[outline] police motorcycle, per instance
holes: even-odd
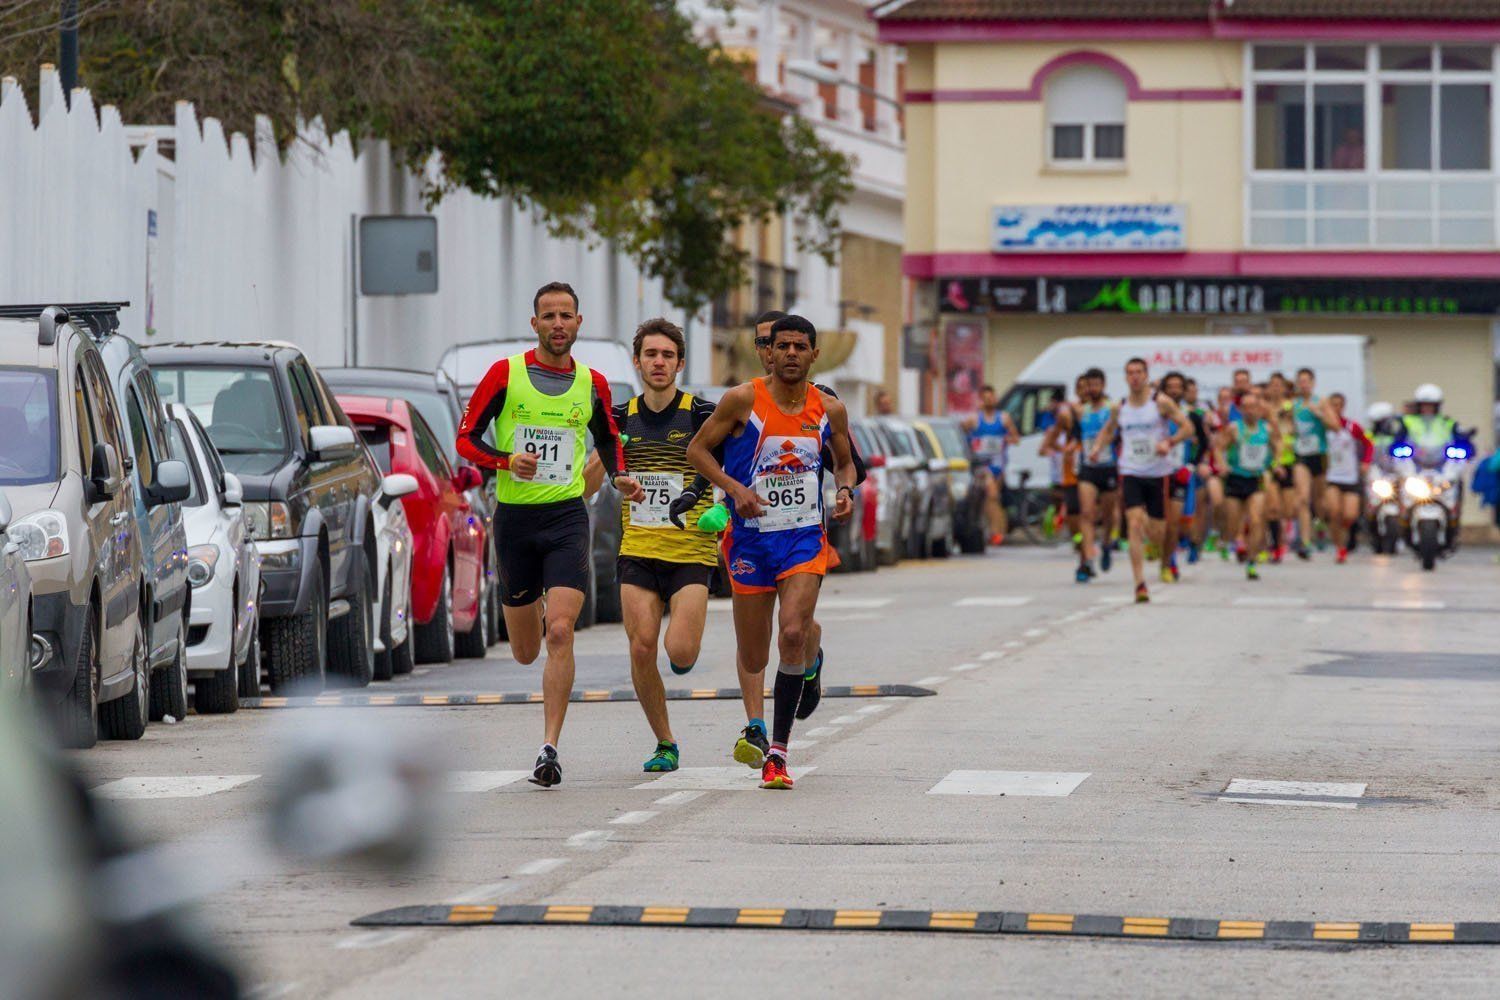
[[[1395,554],[1402,536],[1402,486],[1403,480],[1390,453],[1396,434],[1394,408],[1387,402],[1377,402],[1370,407],[1367,416],[1367,429],[1374,445],[1374,460],[1366,485],[1365,512],[1368,535],[1376,552],[1382,554]]]
[[[1452,419],[1437,413],[1443,400],[1440,388],[1427,383],[1417,389],[1414,399],[1419,413],[1403,417],[1389,453],[1400,476],[1405,538],[1426,571],[1434,570],[1437,559],[1457,550],[1464,472],[1475,454],[1472,429],[1460,429]]]

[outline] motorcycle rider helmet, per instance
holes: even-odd
[[[1443,393],[1440,387],[1432,383],[1424,383],[1416,388],[1413,397],[1413,401],[1420,404],[1443,404]]]
[[[1368,409],[1367,416],[1370,425],[1375,425],[1394,416],[1395,412],[1393,405],[1387,402],[1381,401],[1373,403]]]

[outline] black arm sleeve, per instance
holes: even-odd
[[[624,472],[624,459],[622,445],[612,409],[608,402],[607,395],[602,395],[596,383],[588,428],[594,439],[596,449],[610,481]]]

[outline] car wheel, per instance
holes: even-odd
[[[484,658],[491,643],[488,615],[486,609],[488,602],[487,589],[481,576],[479,587],[480,592],[476,605],[475,620],[468,632],[455,634],[455,653],[459,658]]]
[[[452,608],[452,588],[451,569],[445,566],[439,592],[438,602],[430,621],[425,624],[417,624],[415,628],[416,636],[415,660],[421,663],[447,663],[452,661],[454,653],[454,638]]]
[[[349,612],[329,624],[328,673],[337,678],[340,687],[366,687],[371,681],[374,669],[374,616],[370,582],[373,576],[372,567],[362,556],[355,562],[353,587],[348,599]]]
[[[98,700],[100,673],[98,661],[98,617],[92,604],[87,610],[87,620],[82,632],[74,667],[73,681],[68,696],[61,704],[58,718],[59,738],[63,746],[73,748],[91,748],[98,740]]]
[[[150,687],[150,721],[160,721],[169,716],[180,722],[187,715],[188,687],[186,648],[186,611],[181,618],[176,638],[176,650],[173,660],[166,666],[155,672]]]
[[[199,715],[232,713],[238,710],[241,685],[238,676],[240,668],[236,663],[234,638],[238,631],[238,607],[235,603],[235,616],[231,620],[230,641],[227,664],[224,670],[215,672],[211,677],[201,678],[194,682],[194,709]]]
[[[325,684],[328,601],[323,568],[320,564],[313,574],[308,610],[301,614],[272,619],[263,623],[263,639],[267,646],[270,659],[268,672],[272,693],[281,694],[296,686],[298,694],[315,694],[321,692]]]
[[[410,630],[407,637],[393,652],[392,672],[394,676],[408,675],[414,670],[414,645],[415,641]]]
[[[144,627],[138,616],[132,656],[134,683],[131,690],[120,697],[101,705],[99,709],[100,732],[106,739],[137,740],[144,734],[147,725],[151,693],[150,688],[151,674],[147,641]]]
[[[393,570],[388,566],[382,591],[381,604],[380,638],[383,649],[374,653],[373,679],[377,681],[389,681],[393,675],[394,650],[392,646],[391,629],[393,610],[392,604]]]
[[[260,630],[258,621],[251,624],[250,644],[244,661],[239,667],[237,674],[239,698],[244,699],[259,698],[261,694],[261,675],[262,663]]]

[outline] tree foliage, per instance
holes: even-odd
[[[440,152],[448,185],[519,199],[540,209],[558,234],[593,234],[616,241],[647,273],[663,279],[674,304],[695,309],[744,280],[745,256],[727,239],[737,226],[787,211],[807,220],[802,245],[831,259],[838,246],[838,207],[850,190],[851,163],[822,144],[806,121],[772,110],[743,67],[717,48],[701,46],[671,0],[82,0],[80,82],[133,123],[171,122],[177,100],[188,100],[232,130],[252,132],[257,114],[268,116],[282,145],[295,140],[301,122],[319,118],[328,130],[386,139],[414,163]],[[0,70],[33,85],[39,63],[56,61],[56,4],[0,0]]]

